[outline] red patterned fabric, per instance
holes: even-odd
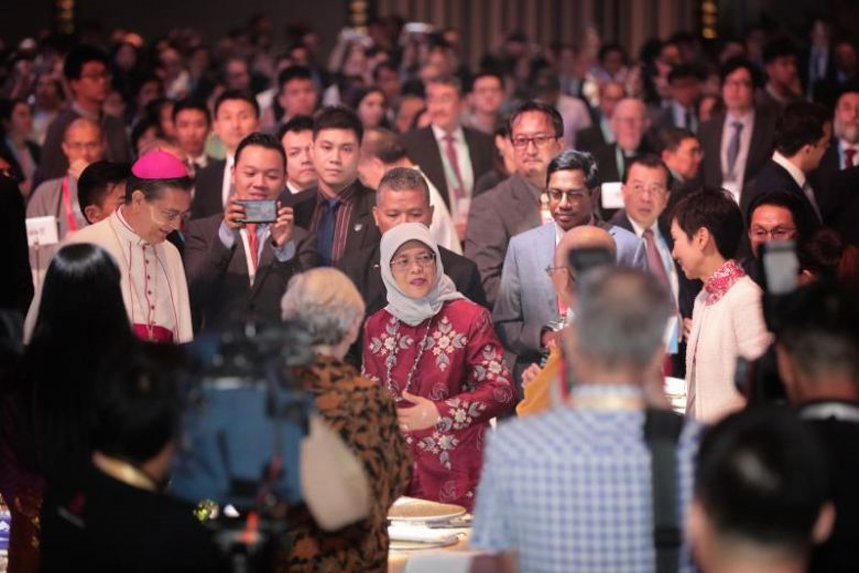
[[[704,300],[704,304],[709,306],[719,301],[737,281],[747,275],[735,260],[731,259],[721,266],[704,285],[704,289],[706,293]]]

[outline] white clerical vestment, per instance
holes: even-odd
[[[83,228],[70,237],[68,243],[88,243],[98,245],[111,254],[120,270],[122,296],[132,327],[142,339],[183,343],[191,341],[193,336],[187,283],[180,255],[176,247],[166,241],[153,245],[145,241],[132,230],[118,209],[109,217],[93,225]],[[40,293],[36,293],[25,327],[25,339],[29,340],[36,322]]]

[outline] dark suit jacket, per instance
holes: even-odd
[[[409,132],[401,136],[401,143],[405,148],[410,159],[418,165],[440,192],[450,209],[450,193],[445,176],[442,157],[431,127]],[[473,180],[475,184],[481,176],[493,169],[496,151],[492,137],[471,128],[463,127],[464,136],[469,152],[473,173]]]
[[[0,139],[0,156],[10,164],[10,174],[20,182],[25,180],[23,171],[15,155],[5,139]],[[28,140],[26,145],[38,170],[38,166],[40,161],[41,149],[39,145],[33,142]],[[35,191],[35,186],[30,189]]]
[[[210,161],[205,168],[197,171],[194,186],[195,192],[191,207],[191,219],[197,219],[210,217],[217,214],[222,214],[224,210],[223,199],[223,178],[226,165],[226,159]]]
[[[25,220],[25,211],[24,202],[15,179],[0,174],[0,243],[3,247],[0,251],[0,267],[3,271],[0,280],[0,308],[18,311],[22,318],[28,311],[34,292],[33,282],[29,260],[29,253]]]
[[[841,211],[852,194],[849,189],[843,189],[845,179],[852,179],[851,175],[845,172],[857,170],[859,166],[840,170],[840,142],[836,139],[830,145],[822,158],[818,167],[810,174],[808,178],[818,200],[824,223],[828,226],[832,226],[841,216]],[[846,195],[841,191],[847,191]]]
[[[343,257],[346,258],[366,247],[379,244],[381,237],[372,215],[372,210],[376,200],[375,191],[363,185],[357,180],[351,185],[358,187],[350,219],[348,223],[348,232]],[[295,224],[304,229],[309,229],[318,202],[319,188],[315,186],[295,195],[290,194],[288,190],[281,194],[282,204],[293,207]]]
[[[387,292],[381,276],[380,265],[380,244],[376,243],[340,260],[335,266],[349,277],[362,295],[366,305],[365,317],[369,317],[387,305]],[[486,300],[477,267],[471,260],[439,246],[440,254],[445,273],[452,279],[458,291],[474,302],[491,310]],[[353,364],[361,365],[362,335],[350,350],[349,356]]]
[[[859,247],[859,195],[859,165],[837,172],[833,179],[829,192],[830,196],[826,203],[829,215],[828,220],[824,214],[826,224],[841,234],[842,239],[849,244]]]
[[[494,304],[500,283],[502,267],[510,239],[519,233],[538,227],[541,223],[539,198],[541,191],[533,188],[522,175],[515,173],[494,188],[475,198],[470,208],[465,241],[465,256],[476,263],[481,275],[484,290],[490,304]]]
[[[592,126],[578,131],[576,135],[576,149],[582,151],[593,153],[597,149],[606,145],[606,141],[598,120]]]
[[[771,159],[761,170],[754,181],[741,198],[740,205],[744,218],[748,218],[748,208],[754,198],[771,191],[786,191],[797,197],[802,204],[809,221],[819,222],[820,220],[814,208],[801,188],[786,169]]]
[[[679,264],[675,262],[678,279],[678,307],[681,315],[686,318],[691,318],[694,305],[694,301],[702,287],[702,281],[688,279]],[[625,210],[620,210],[615,215],[610,222],[632,233],[635,233],[633,226]],[[669,226],[665,221],[659,220],[659,227],[660,231],[666,242],[669,250],[673,250],[674,242],[670,232]]]
[[[745,188],[748,184],[760,171],[772,155],[777,115],[771,110],[763,108],[757,108],[755,112],[755,120],[744,175],[744,188],[741,194],[741,199],[745,192]],[[723,127],[727,116],[723,113],[700,125],[698,135],[704,155],[701,168],[704,184],[709,186],[722,188],[723,178],[721,160],[721,151]]]
[[[293,240],[296,244],[296,255],[289,261],[282,263],[277,260],[270,242],[266,241],[262,249],[258,270],[253,285],[249,283],[245,251],[238,239],[231,250],[224,247],[218,236],[218,230],[223,219],[219,214],[208,218],[191,221],[186,230],[187,242],[183,254],[195,331],[219,329],[247,321],[276,322],[280,317],[280,302],[290,278],[295,274],[313,267],[316,262],[315,239],[302,229],[294,227]]]

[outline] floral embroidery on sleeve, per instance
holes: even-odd
[[[420,439],[417,444],[418,448],[438,456],[439,462],[448,470],[452,469],[451,460],[451,452],[456,448],[459,443],[459,439],[454,435],[436,430],[431,435]]]

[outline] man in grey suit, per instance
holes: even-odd
[[[541,195],[546,183],[546,169],[553,157],[563,149],[563,119],[554,107],[535,101],[525,101],[509,117],[510,136],[513,146],[514,161],[516,170],[511,176],[492,189],[475,198],[470,210],[465,243],[465,256],[477,264],[488,300],[491,305],[497,296],[502,268],[509,242],[514,235],[541,226]]]
[[[497,299],[494,304],[493,319],[499,337],[507,350],[516,356],[514,374],[516,381],[521,381],[521,373],[532,363],[538,361],[555,334],[547,324],[567,312],[559,302],[550,277],[555,248],[561,236],[570,229],[583,225],[593,225],[605,229],[616,243],[618,264],[644,270],[649,269],[644,243],[631,232],[598,219],[594,213],[599,180],[596,162],[590,154],[569,149],[556,156],[547,167],[548,183],[545,191],[552,220],[546,224],[513,237],[506,255]]]

